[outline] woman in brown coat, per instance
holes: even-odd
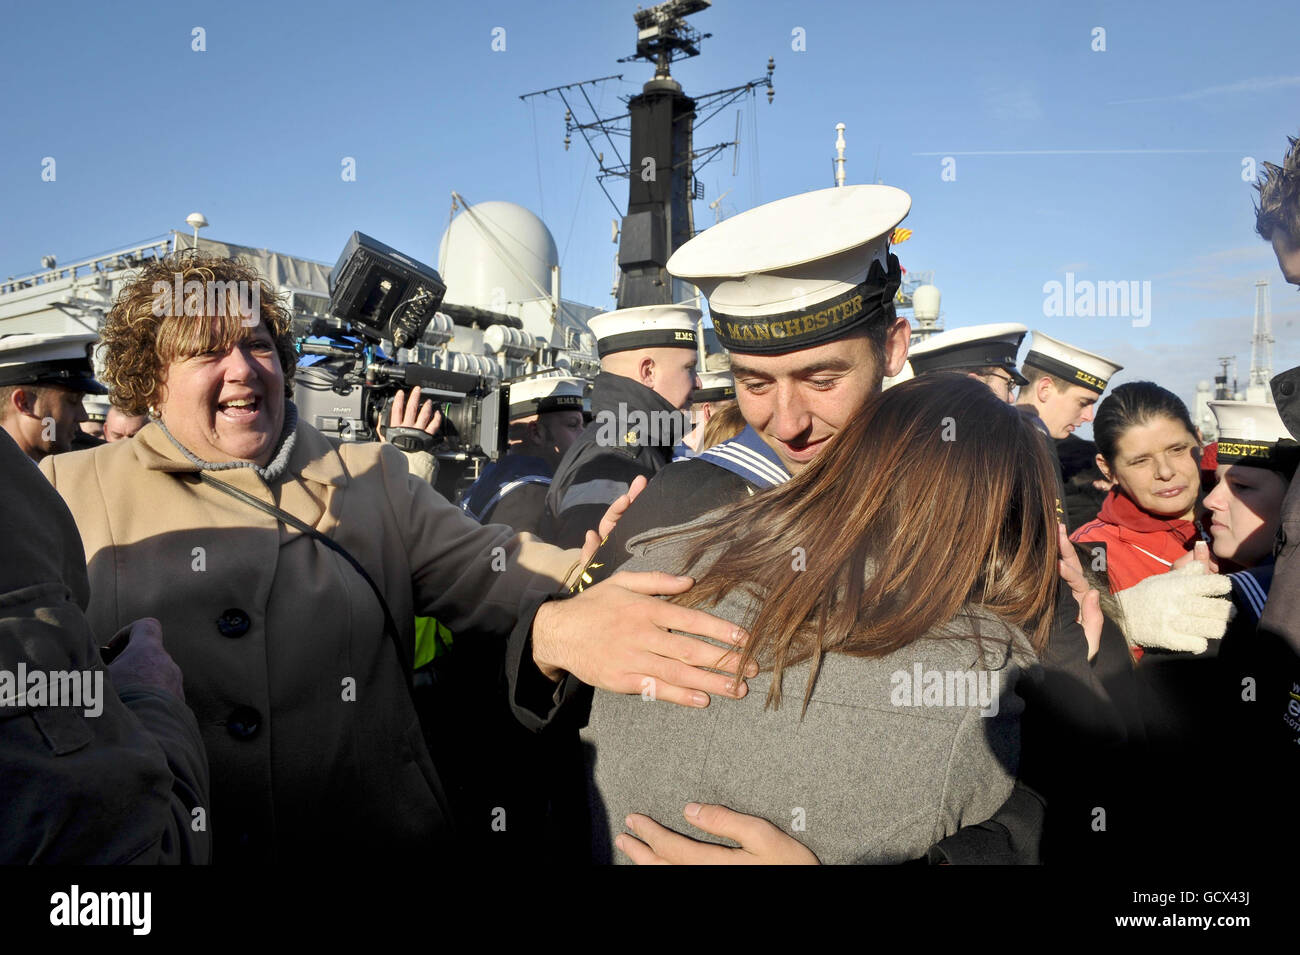
[[[254,271],[230,260],[202,257],[153,262],[120,295],[101,332],[114,403],[130,413],[150,408],[152,421],[131,441],[47,459],[42,470],[69,503],[84,541],[92,595],[86,615],[102,638],[139,617],[159,619],[167,646],[184,674],[186,696],[202,730],[212,770],[211,824],[216,862],[260,861],[412,854],[446,843],[450,829],[446,804],[408,691],[415,615],[435,616],[458,634],[501,639],[531,625],[534,659],[553,680],[561,669],[583,676],[584,651],[610,641],[611,620],[594,601],[537,604],[560,586],[577,557],[496,525],[480,526],[409,474],[401,452],[387,445],[338,443],[300,420],[289,397],[293,362],[289,316]],[[211,483],[214,479],[287,512],[344,548],[373,579],[395,623],[386,629],[384,609],[371,586],[342,555]],[[604,610],[618,615],[625,650],[635,643],[627,590],[607,592]],[[638,674],[616,671],[605,657],[586,679],[634,689]],[[725,678],[709,673],[689,687],[720,690]],[[733,625],[715,622],[693,632],[731,633]],[[662,602],[638,595],[635,600],[661,614]],[[568,649],[548,657],[561,632]]]

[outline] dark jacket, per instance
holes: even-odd
[[[1266,736],[1279,744],[1293,765],[1300,761],[1300,475],[1293,477],[1282,507],[1282,518],[1275,549],[1275,567],[1272,583],[1257,632],[1258,640],[1255,650],[1260,676],[1259,715],[1263,722],[1262,730]],[[1276,405],[1284,423],[1293,437],[1300,435],[1300,365],[1275,377],[1271,383]]]
[[[629,488],[636,476],[651,477],[669,464],[679,434],[672,424],[680,421],[680,412],[656,392],[629,378],[602,371],[595,380],[591,397],[592,421],[571,446],[556,469],[548,495],[541,537],[561,547],[582,547],[587,530],[596,530],[607,507]]]
[[[83,612],[90,597],[83,548],[71,515],[60,497],[6,433],[0,432],[0,542],[0,671],[17,675],[20,664],[28,671],[92,671],[92,679],[102,678],[99,715],[88,715],[86,706],[33,706],[0,701],[0,863],[115,864],[119,863],[208,862],[211,848],[208,764],[197,721],[183,702],[155,686],[114,686],[99,658],[97,641]]]

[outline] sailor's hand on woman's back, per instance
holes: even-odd
[[[617,837],[615,846],[639,865],[657,864],[716,865],[816,865],[820,862],[812,851],[765,819],[737,812],[724,806],[690,803],[685,807],[683,815],[696,829],[729,839],[739,844],[738,849],[699,841],[679,834],[660,825],[648,816],[636,814],[627,817],[625,824],[637,838],[624,834]]]

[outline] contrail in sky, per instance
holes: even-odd
[[[1110,102],[1105,105],[1119,105],[1177,101],[1190,101],[1222,94],[1247,93],[1263,92],[1281,88],[1300,86],[1300,76],[1286,76],[1270,78],[1257,78],[1242,80],[1235,83],[1181,93],[1159,96],[1130,99]]]
[[[913,156],[1005,156],[1022,155],[1026,156],[1037,155],[1122,155],[1145,154],[1201,154],[1222,153],[1237,154],[1239,150],[1209,149],[1043,149],[1041,150],[990,150],[968,151],[939,151],[913,152]]]

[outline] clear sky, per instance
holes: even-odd
[[[1240,9],[1203,1],[1019,3],[717,0],[690,22],[704,33],[703,56],[673,66],[687,93],[702,93],[762,76],[768,56],[776,57],[775,104],[745,102],[736,177],[730,154],[702,171],[707,197],[696,205],[697,228],[714,221],[707,204],[725,190],[724,213],[831,184],[834,125],[847,123],[849,183],[881,181],[912,193],[911,239],[897,248],[905,269],[933,270],[947,326],[1015,320],[1113,358],[1127,366],[1115,381],[1152,378],[1192,401],[1196,380],[1212,377],[1218,355],[1236,354],[1243,386],[1247,374],[1256,278],[1271,282],[1275,372],[1300,363],[1300,311],[1295,289],[1283,283],[1270,248],[1253,232],[1252,186],[1242,178],[1244,160],[1280,162],[1288,135],[1300,134],[1300,4],[1271,0]],[[354,228],[434,264],[454,188],[472,202],[504,198],[544,217],[560,248],[566,298],[610,308],[612,207],[593,180],[593,161],[579,137],[565,153],[562,105],[554,97],[521,102],[523,92],[621,72],[625,78],[592,91],[592,102],[611,113],[651,75],[647,64],[615,62],[635,49],[634,2],[372,2],[25,4],[7,11],[0,39],[0,73],[9,109],[0,130],[0,276],[35,271],[46,253],[66,262],[163,234],[198,209],[211,221],[204,236],[333,263]],[[1069,273],[1078,281],[1150,283],[1149,324],[1135,326],[1133,317],[1047,317],[1043,286]],[[734,107],[696,131],[697,148],[733,137]],[[356,182],[341,178],[343,157],[355,158]],[[613,179],[606,186],[622,208],[627,186]],[[56,181],[41,180],[45,156],[56,159]],[[205,52],[192,50],[194,27],[204,29]]]

